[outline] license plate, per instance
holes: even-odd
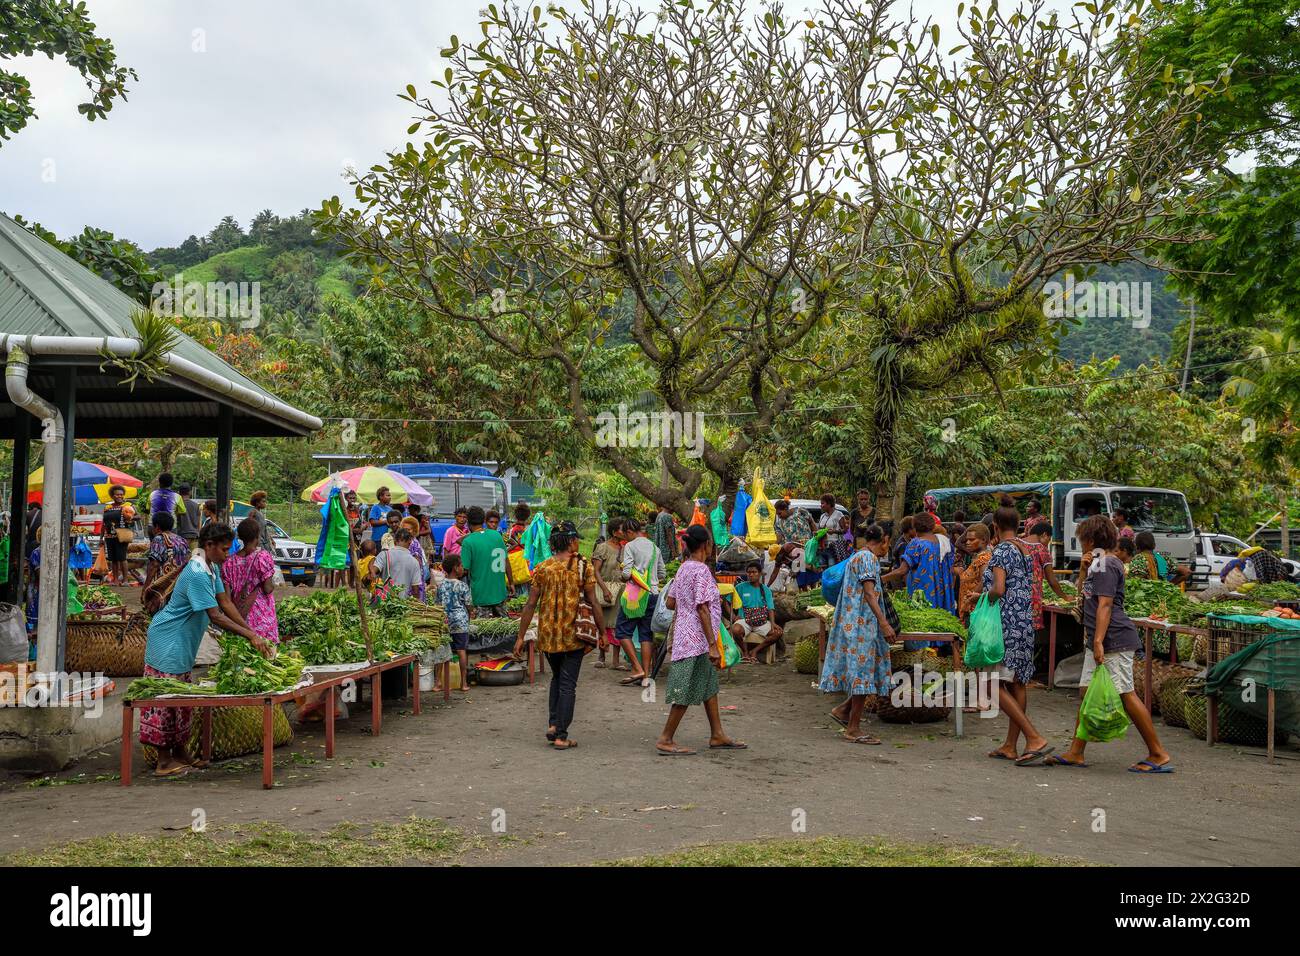
[[[291,576],[302,576],[304,573],[304,569],[300,568],[291,568],[290,571]]]

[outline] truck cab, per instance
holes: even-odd
[[[1235,558],[1242,551],[1252,547],[1247,542],[1228,534],[1198,530],[1196,537],[1192,579],[1188,587],[1200,589],[1219,582],[1219,576],[1228,562]],[[1300,562],[1284,557],[1282,561],[1291,580],[1300,580]]]
[[[1077,533],[1078,525],[1089,516],[1099,514],[1108,516],[1118,509],[1124,511],[1134,532],[1150,531],[1155,539],[1155,548],[1177,564],[1192,565],[1197,545],[1197,538],[1187,500],[1181,492],[1168,489],[1126,486],[1100,486],[1073,489],[1065,495],[1062,512],[1054,526],[1059,529],[1062,557],[1068,567],[1077,567],[1082,555]]]

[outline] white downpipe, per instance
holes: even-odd
[[[46,493],[43,508],[37,637],[37,672],[50,675],[56,669],[59,626],[66,613],[62,600],[63,580],[67,572],[68,515],[63,506],[65,422],[59,409],[30,390],[27,380],[29,360],[22,346],[6,341],[8,353],[6,368],[6,390],[12,402],[42,420],[42,441],[45,445],[44,462],[44,486]]]

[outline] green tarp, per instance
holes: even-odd
[[[1260,628],[1260,639],[1218,663],[1207,676],[1206,690],[1208,694],[1219,695],[1234,709],[1244,711],[1260,719],[1266,719],[1268,691],[1275,691],[1275,723],[1279,727],[1300,735],[1300,621],[1247,615],[1210,615],[1211,627],[1216,619]]]

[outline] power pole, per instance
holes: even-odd
[[[1195,301],[1193,297],[1189,303],[1189,320],[1187,344],[1185,356],[1185,362],[1180,390],[1180,394],[1185,393],[1189,383],[1191,362],[1195,331]]]

